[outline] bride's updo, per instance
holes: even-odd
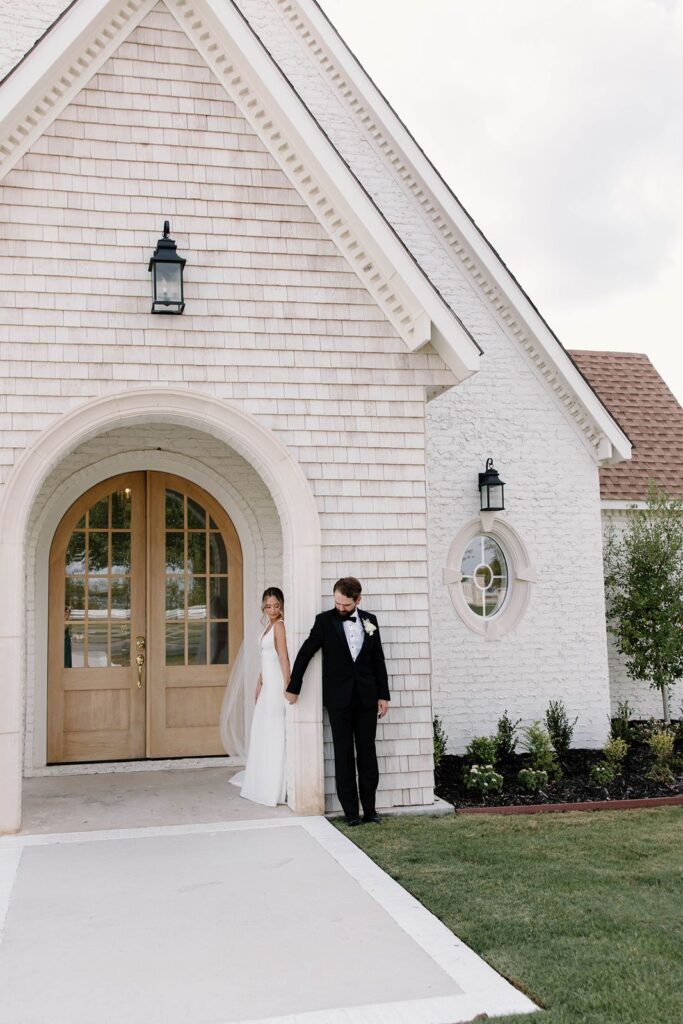
[[[281,589],[277,587],[269,587],[263,592],[261,606],[262,614],[265,615],[265,604],[268,598],[273,597],[280,603],[280,618],[284,620],[284,605],[285,607],[284,595]]]

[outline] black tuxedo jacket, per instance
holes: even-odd
[[[379,699],[390,700],[387,671],[376,617],[357,608],[355,614],[359,614],[362,621],[371,623],[376,627],[371,636],[364,630],[363,644],[355,663],[352,658],[343,626],[343,621],[335,609],[320,613],[316,618],[309,636],[299,650],[292,669],[288,692],[300,693],[304,674],[312,657],[321,649],[323,657],[323,705],[329,709],[341,709],[351,704],[355,687],[362,705],[369,707],[375,705]]]

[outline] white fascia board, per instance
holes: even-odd
[[[406,127],[348,48],[314,0],[298,0],[300,6],[341,69],[372,109],[415,171],[452,221],[482,267],[526,325],[541,347],[545,356],[613,446],[610,463],[630,458],[631,445],[627,437],[595,394],[513,276],[413,138]]]
[[[409,344],[413,351],[434,339],[441,354],[459,381],[466,379],[479,369],[481,350],[455,313],[440,295],[341,156],[244,17],[234,4],[219,0],[195,0],[194,10],[205,8],[212,21],[212,29],[238,61],[241,56],[258,77],[258,87],[269,110],[287,126],[287,139],[301,160],[324,185],[329,197],[345,221],[382,270],[386,281],[395,281],[401,295],[405,295],[415,310],[414,322],[419,326]],[[182,9],[170,2],[169,7],[182,25]]]
[[[157,0],[82,0],[66,10],[51,27],[40,41],[6,77],[0,89],[0,180],[13,168],[21,157],[109,58],[120,43],[121,28],[128,35],[156,4]]]
[[[602,499],[600,503],[602,511],[613,511],[637,509],[647,509],[647,502],[639,500],[613,499]]]

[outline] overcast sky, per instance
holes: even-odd
[[[566,346],[646,352],[683,404],[683,1],[672,0],[320,0],[324,10]]]

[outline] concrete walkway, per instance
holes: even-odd
[[[0,984],[2,1019],[10,1024],[236,1024],[452,1024],[486,1013],[490,1015],[534,1010],[533,1004],[492,970],[324,818],[298,818],[280,807],[271,818],[22,835],[0,839]]]

